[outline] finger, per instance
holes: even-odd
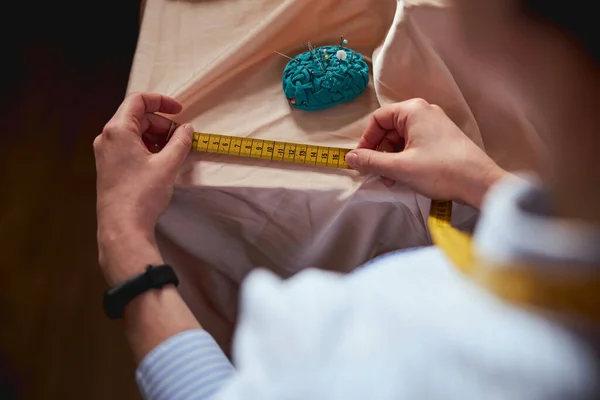
[[[176,114],[180,112],[182,108],[181,104],[174,99],[173,98],[156,93],[132,93],[125,99],[117,111],[116,115],[132,116],[141,119],[147,113],[154,113],[159,112],[167,114]]]
[[[380,109],[375,111],[371,117],[368,125],[358,142],[357,147],[358,148],[376,149],[384,138],[391,132],[387,129],[380,125],[376,115]]]
[[[388,137],[395,144],[401,146],[405,139],[405,126],[408,116],[413,113],[428,106],[427,101],[420,99],[413,99],[381,107],[372,114],[370,121],[361,138],[356,148],[362,148],[375,149],[384,137]]]
[[[142,119],[149,113],[161,112],[167,114],[176,114],[180,112],[182,108],[181,104],[170,97],[155,93],[134,93],[127,96],[109,123],[117,124],[128,130],[133,130],[142,133]]]
[[[357,148],[362,148],[375,149],[385,137],[389,140],[394,140],[394,136],[399,139],[403,133],[396,130],[396,123],[395,121],[402,110],[394,104],[395,105],[385,106],[375,111],[372,115],[368,125],[358,143]]]
[[[175,122],[163,116],[151,113],[147,113],[141,121],[140,129],[143,134],[150,134],[161,135],[166,137],[171,129],[171,125],[179,126]]]
[[[158,155],[158,157],[162,158],[168,167],[176,169],[179,168],[187,156],[191,148],[193,135],[193,130],[192,126],[188,124],[184,124],[177,128],[162,151]]]
[[[402,157],[402,153],[387,153],[366,149],[357,149],[350,152],[346,155],[346,162],[350,167],[363,173],[367,173],[377,175],[393,178],[397,178],[397,177],[401,171],[399,171],[400,158]]]
[[[384,152],[396,152],[395,145],[391,143],[389,139],[385,138],[384,138],[377,148],[377,151]],[[395,180],[383,176],[381,177],[380,178],[381,182],[387,187],[391,187],[395,184]]]

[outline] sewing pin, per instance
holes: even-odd
[[[326,73],[321,60],[318,56],[316,51],[315,51],[314,47],[311,42],[308,42],[308,43],[304,45],[307,47],[314,61],[316,61],[324,74]]]
[[[338,45],[342,48],[344,48],[344,45],[348,44],[348,40],[344,38],[344,35],[341,35],[340,41],[340,45]]]
[[[173,121],[171,121],[169,129],[166,140],[168,142],[171,137],[172,134],[174,130],[176,123]]]
[[[298,62],[297,60],[284,54],[279,52],[275,50],[274,52],[282,56],[291,60],[292,61]]]

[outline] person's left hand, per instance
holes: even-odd
[[[173,99],[159,94],[145,93],[135,93],[128,96],[94,142],[97,174],[97,211],[99,235],[103,232],[133,234],[140,234],[153,237],[156,223],[159,217],[165,210],[170,200],[178,170],[189,152],[192,143],[193,129],[188,124],[177,127],[167,143],[167,137],[173,121],[154,113],[177,114],[183,107]]]

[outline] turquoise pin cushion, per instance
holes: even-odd
[[[369,82],[369,69],[362,55],[350,49],[340,46],[324,46],[300,54],[288,62],[283,72],[282,83],[284,92],[291,106],[306,111],[322,110],[351,101],[363,93]]]

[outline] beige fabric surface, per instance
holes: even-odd
[[[421,97],[432,103],[439,105],[466,134],[504,168],[513,171],[535,167],[537,155],[545,147],[529,118],[535,111],[532,104],[524,104],[518,95],[510,91],[511,79],[501,70],[489,68],[471,54],[460,31],[460,23],[453,9],[451,0],[400,0],[393,24],[383,46],[376,51],[375,71],[377,95],[382,105],[405,100],[415,97]]]
[[[483,88],[485,77],[475,74],[456,43],[456,27],[443,20],[447,9],[425,6],[407,7],[393,0],[202,0],[179,1],[147,0],[128,91],[152,91],[170,95],[183,102],[184,112],[174,119],[180,122],[191,122],[197,131],[353,148],[373,111],[381,104],[417,96],[441,105],[465,132],[507,167],[522,167],[537,139],[524,118],[505,102],[511,96],[496,89],[491,97]],[[425,222],[430,202],[399,185],[388,190],[377,178],[361,176],[354,171],[342,171],[202,154],[191,154],[182,169],[171,205],[157,227],[161,250],[167,262],[173,263],[182,279],[181,292],[203,325],[227,350],[236,316],[237,293],[240,282],[251,269],[261,265],[286,277],[308,266],[348,272],[372,258],[389,251],[430,244]],[[376,54],[375,75],[366,92],[353,102],[315,113],[290,109],[281,87],[281,74],[287,60],[273,53],[274,49],[292,56],[304,51],[300,43],[310,41],[316,45],[337,44],[341,33],[350,41],[348,45],[369,59]],[[469,208],[457,208],[454,222],[463,223],[475,214]],[[523,152],[509,158],[506,141],[516,141]]]

